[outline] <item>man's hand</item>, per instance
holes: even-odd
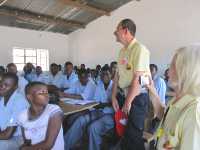
[[[119,109],[119,107],[118,100],[116,98],[112,98],[112,105],[116,113]]]
[[[131,107],[131,106],[132,101],[130,102],[126,100],[122,108],[122,110],[127,116],[129,114]]]

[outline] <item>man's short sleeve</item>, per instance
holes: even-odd
[[[137,48],[135,52],[135,59],[133,59],[134,71],[142,71],[149,72],[150,55],[149,51],[145,48],[145,47],[141,46]]]

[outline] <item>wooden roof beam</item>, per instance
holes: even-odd
[[[25,10],[20,9],[6,6],[2,6],[1,8],[0,6],[0,15],[5,15],[15,17],[19,19],[26,20],[35,20],[40,21],[51,24],[67,26],[68,27],[85,28],[85,24],[79,22],[73,21],[68,20],[60,18],[55,18],[57,17],[41,14],[32,12]]]
[[[97,8],[86,4],[88,3],[83,1],[77,0],[60,0],[61,3],[62,1],[62,3],[70,6],[75,7],[91,12],[96,13],[94,14],[105,15],[110,16],[110,12],[99,8]]]

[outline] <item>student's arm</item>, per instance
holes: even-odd
[[[79,94],[75,94],[73,93],[77,93],[77,83],[75,83],[75,85],[74,83],[72,87],[68,89],[63,92],[60,92],[59,90],[58,94],[61,98],[65,98],[78,99],[83,99],[83,97]]]
[[[119,106],[118,101],[116,97],[117,93],[117,91],[119,76],[117,72],[116,72],[114,76],[112,90],[112,105],[116,113],[117,110],[118,112]]]
[[[13,135],[17,127],[15,126],[11,126],[13,127],[7,127],[5,130],[1,131],[0,132],[0,140],[6,140],[10,139]]]
[[[59,94],[60,98],[61,97],[75,99],[82,99],[84,98],[80,95],[76,94],[72,94],[61,92]]]
[[[50,117],[48,124],[47,132],[45,140],[37,144],[29,146],[25,146],[25,145],[21,147],[21,150],[51,150],[52,146],[53,147],[60,130],[63,118],[63,116],[62,112],[58,111],[60,112],[55,113],[52,117]]]

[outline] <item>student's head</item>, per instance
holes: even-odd
[[[150,68],[151,76],[154,77],[157,73],[158,69],[157,65],[153,64],[150,64]]]
[[[35,70],[37,75],[40,75],[42,73],[42,69],[41,66],[36,66],[36,70]]]
[[[16,74],[17,72],[17,67],[14,63],[11,63],[7,64],[7,72],[10,73]]]
[[[110,64],[110,71],[112,75],[114,75],[117,69],[117,62],[116,61],[112,61]]]
[[[118,25],[114,33],[114,34],[116,37],[117,42],[119,42],[123,44],[125,44],[127,39],[134,38],[135,36],[136,30],[136,26],[134,22],[130,19],[123,19]]]
[[[109,84],[109,83],[111,79],[110,68],[108,66],[104,66],[103,68],[102,66],[101,73],[101,79],[104,84]]]
[[[96,71],[99,72],[101,71],[101,65],[99,63],[96,67]]]
[[[96,70],[95,69],[91,69],[90,73],[91,71],[91,78],[96,78]]]
[[[50,70],[52,74],[52,75],[56,75],[59,71],[59,68],[57,64],[53,63],[50,65]]]
[[[28,63],[27,62],[25,66],[25,70],[26,72],[24,73],[31,73],[34,68],[33,64],[29,62]]]
[[[167,68],[164,73],[165,79],[167,82],[169,78],[169,68]]]
[[[72,73],[73,69],[73,64],[69,61],[65,63],[65,72],[68,76],[69,75]]]
[[[194,96],[200,96],[200,58],[200,45],[198,44],[195,44],[184,47],[183,47],[177,50],[172,60],[169,70],[169,79],[170,83],[175,90],[175,91],[181,95],[190,94]]]
[[[80,67],[80,69],[85,69],[85,64],[81,64]]]
[[[4,66],[0,66],[0,74],[1,74],[5,73],[5,69]]]
[[[9,96],[17,89],[18,85],[18,78],[16,74],[10,73],[5,73],[4,75],[3,73],[2,79],[0,83],[0,95],[3,96]]]
[[[89,77],[86,69],[80,69],[78,75],[79,80],[82,85],[86,85],[89,79]]]
[[[60,63],[58,66],[59,71],[62,71],[62,65]]]
[[[41,82],[30,82],[30,83],[26,85],[25,89],[25,93],[28,100],[31,105],[44,106],[48,104],[49,100],[48,92],[48,88],[47,88],[46,84],[45,84]]]

